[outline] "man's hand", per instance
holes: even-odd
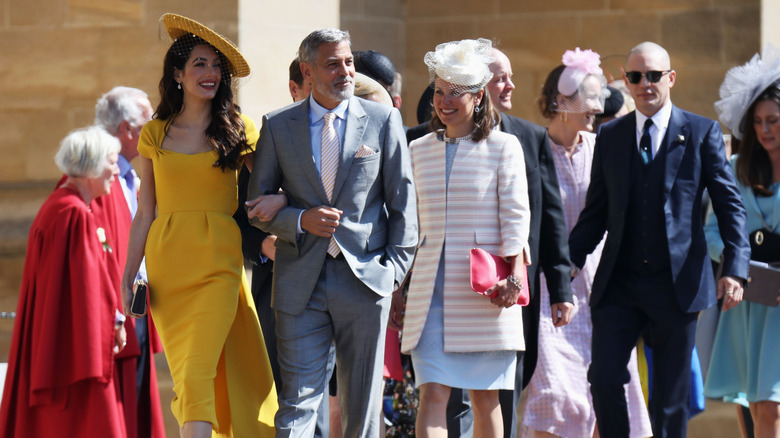
[[[270,235],[266,236],[261,244],[261,253],[266,257],[272,261],[275,261],[275,244],[278,236],[268,234]]]
[[[569,323],[573,315],[574,307],[573,303],[563,302],[561,303],[556,303],[551,305],[551,310],[552,320],[554,327],[561,327]]]
[[[722,309],[724,311],[728,310],[738,305],[742,301],[743,295],[743,289],[740,281],[734,277],[728,276],[724,276],[718,281],[717,288],[717,298],[719,299],[724,298]]]
[[[405,304],[403,294],[403,285],[393,292],[392,297],[388,326],[391,330],[402,331],[403,327],[403,321],[405,308]]]
[[[325,206],[319,206],[304,211],[301,216],[301,228],[306,231],[320,237],[330,238],[339,225],[339,219],[344,212],[333,207]]]
[[[283,194],[275,194],[271,195],[263,195],[251,200],[246,200],[245,205],[250,208],[247,213],[249,218],[257,217],[261,221],[266,222],[272,220],[280,210],[287,205],[287,197]]]

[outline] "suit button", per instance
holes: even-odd
[[[642,263],[644,264],[648,264],[648,260],[644,259]]]

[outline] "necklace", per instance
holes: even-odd
[[[477,128],[475,127],[472,131],[472,132],[464,136],[452,138],[446,136],[446,130],[443,130],[442,133],[443,140],[447,143],[451,143],[454,144],[464,140],[471,140],[474,133],[476,132]]]

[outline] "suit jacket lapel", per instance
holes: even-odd
[[[291,116],[287,121],[291,146],[295,151],[294,156],[301,157],[300,164],[304,174],[319,198],[321,198],[322,205],[328,205],[328,200],[319,173],[316,168],[312,154],[312,149],[310,133],[309,106],[309,102],[306,98],[295,112]]]
[[[661,147],[666,149],[666,155],[664,200],[666,200],[676,178],[678,172],[687,146],[690,141],[689,129],[683,113],[678,108],[673,106],[671,115],[664,139],[662,140]]]
[[[334,185],[333,196],[333,200],[337,199],[341,189],[343,187],[356,153],[359,149],[369,118],[362,107],[359,102],[359,98],[351,97],[346,115],[346,122],[344,139],[341,151],[341,160]]]
[[[634,111],[616,123],[621,123],[620,132],[617,133],[616,138],[620,139],[624,138],[628,139],[625,144],[619,142],[614,149],[615,156],[614,161],[617,165],[617,170],[618,176],[617,186],[620,190],[618,198],[620,201],[620,205],[627,205],[631,188],[632,178],[632,156],[634,152],[638,147],[636,140],[636,116]]]

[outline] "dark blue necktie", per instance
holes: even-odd
[[[643,133],[640,142],[640,153],[644,164],[646,165],[650,163],[653,158],[652,147],[652,142],[650,133],[650,129],[653,125],[652,119],[648,118],[645,123]]]

